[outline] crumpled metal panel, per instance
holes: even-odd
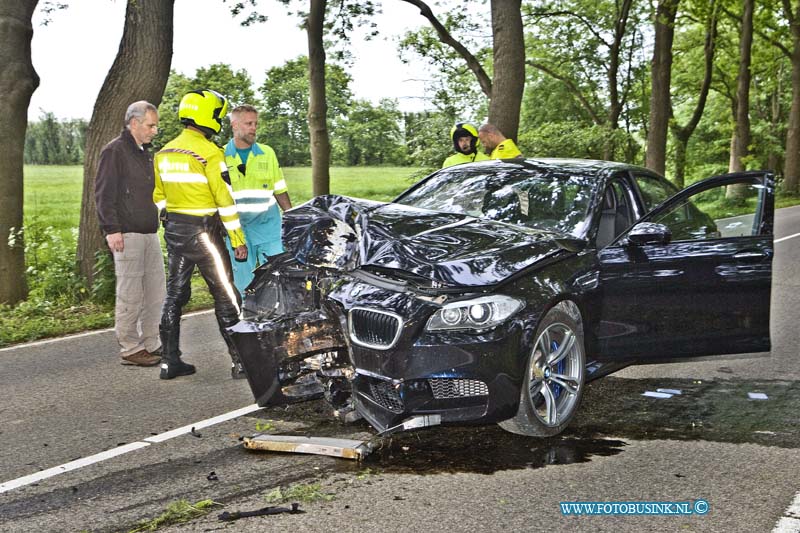
[[[561,252],[564,246],[557,242],[570,236],[549,231],[529,229],[461,214],[434,212],[398,204],[386,203],[330,195],[317,197],[285,214],[283,240],[287,251],[303,265],[348,272],[360,268],[393,271],[433,288],[452,287],[479,287],[493,285],[538,262]]]

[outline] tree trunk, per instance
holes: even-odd
[[[731,149],[730,172],[744,171],[747,167],[743,159],[747,157],[750,140],[749,95],[751,76],[750,68],[753,36],[753,20],[754,0],[743,0],[743,11],[740,42],[740,60],[737,81],[737,102],[735,118],[735,134],[732,140]]]
[[[325,69],[326,57],[323,40],[324,24],[327,0],[311,0],[306,29],[308,38],[309,100],[308,123],[309,127],[313,193],[315,196],[329,194],[330,188],[330,144],[327,126],[327,111],[325,77]]]
[[[403,0],[419,9],[422,16],[426,18],[437,33],[440,42],[448,45],[462,57],[475,76],[483,92],[487,98],[491,99],[492,95],[492,80],[483,68],[478,59],[470,52],[460,42],[455,39],[433,13],[432,9],[422,0]]]
[[[615,22],[614,33],[614,39],[609,52],[609,67],[607,73],[607,85],[609,96],[609,105],[607,126],[609,130],[609,136],[605,144],[603,158],[609,160],[614,159],[615,145],[613,134],[619,127],[619,117],[623,108],[623,103],[620,98],[618,84],[618,74],[623,41],[632,4],[632,0],[622,0],[620,8]]]
[[[672,181],[677,187],[681,189],[685,187],[685,176],[686,158],[688,142],[688,136],[683,132],[674,132],[675,142],[675,174]]]
[[[783,192],[797,194],[800,177],[800,2],[797,2],[794,13],[791,9],[790,2],[784,2],[786,14],[789,19],[793,44],[791,56],[792,74],[792,100],[789,117],[785,153]]]
[[[174,0],[128,0],[123,34],[117,56],[107,75],[96,100],[86,134],[86,146],[84,164],[84,176],[77,255],[81,273],[91,284],[96,251],[106,248],[100,231],[94,196],[95,175],[100,150],[124,128],[124,115],[129,103],[140,100],[146,100],[158,107],[160,103],[168,77],[172,54]]]
[[[649,125],[647,136],[646,161],[646,167],[662,175],[665,174],[667,139],[671,105],[670,95],[671,81],[672,49],[674,34],[674,25],[678,7],[680,0],[660,0],[657,7],[655,26],[655,40],[651,72],[651,91]]]
[[[523,27],[521,13],[521,0],[491,0],[491,12],[493,36],[493,55],[494,73],[489,111],[489,121],[496,126],[509,138],[516,139],[518,134],[520,110],[525,81],[525,52]]]
[[[697,102],[691,118],[685,126],[680,125],[673,119],[669,124],[676,143],[674,184],[680,188],[685,187],[685,176],[686,156],[688,143],[703,115],[712,80],[717,30],[717,22],[718,4],[714,0],[706,29],[704,52],[704,76]],[[672,117],[672,109],[670,104],[670,117]]]
[[[12,304],[27,298],[27,285],[25,275],[24,248],[22,232],[23,218],[23,158],[28,108],[32,94],[39,85],[39,78],[33,67],[31,59],[31,42],[33,31],[31,20],[38,0],[0,1],[0,93],[4,102],[4,112],[0,121],[0,218],[0,303]]]

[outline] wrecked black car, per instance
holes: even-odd
[[[351,408],[381,432],[451,423],[498,423],[506,430],[524,435],[551,436],[563,431],[577,411],[587,382],[635,363],[686,359],[700,356],[768,351],[773,228],[773,176],[763,171],[716,176],[681,190],[645,168],[602,161],[547,159],[520,159],[459,165],[435,172],[389,203],[323,195],[285,213],[283,225],[285,253],[259,268],[243,303],[243,319],[232,334],[258,405],[265,406],[324,396],[344,414]]]

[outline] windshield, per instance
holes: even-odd
[[[480,165],[472,168],[456,167],[440,172],[396,200],[400,204],[436,211],[463,214],[535,229],[553,230],[571,234],[576,237],[584,236],[588,223],[587,217],[591,198],[599,180],[594,176],[568,174],[562,169],[544,169],[522,168],[504,169],[490,168]]]

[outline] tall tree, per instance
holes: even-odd
[[[588,4],[575,0],[549,0],[528,10],[525,17],[530,20],[533,33],[532,53],[526,63],[561,82],[583,107],[594,123],[605,127],[609,132],[603,158],[611,159],[616,150],[616,132],[620,127],[620,119],[635,86],[640,83],[636,75],[639,68],[637,50],[641,49],[641,34],[637,29],[641,6],[631,0],[603,1]]]
[[[0,303],[15,303],[27,297],[22,229],[23,219],[23,160],[27,113],[32,94],[39,85],[39,78],[33,67],[31,59],[32,19],[38,0],[2,0],[0,4],[0,92],[3,96],[5,110],[0,121],[0,218],[0,297]]]
[[[372,15],[374,11],[374,0],[340,0],[333,3],[330,11],[327,0],[309,0],[307,11],[298,10],[296,14],[301,15],[302,25],[307,32],[308,50],[309,96],[308,123],[312,168],[313,195],[328,194],[330,187],[330,143],[327,118],[326,77],[326,55],[324,39],[327,33],[331,32],[338,37],[339,42],[347,44],[348,34],[353,28],[354,21],[361,21],[360,17]],[[254,10],[242,24],[247,26],[253,22],[266,20],[265,16]],[[233,15],[239,14],[245,6],[245,2],[232,2],[231,11]],[[292,0],[278,0],[285,6],[292,4]],[[256,7],[259,0],[247,0],[251,6]]]
[[[493,77],[489,75],[479,59],[459,40],[450,31],[433,12],[429,5],[421,0],[402,0],[419,8],[421,15],[426,18],[435,30],[440,41],[453,49],[464,61],[477,80],[484,94],[489,100],[489,121],[494,124],[509,137],[516,139],[518,134],[520,110],[525,81],[525,48],[521,8],[521,0],[491,0],[491,12],[493,55]]]
[[[101,148],[118,134],[124,124],[124,113],[130,103],[140,100],[146,100],[158,106],[161,100],[168,77],[172,54],[174,0],[128,0],[123,33],[117,56],[107,75],[96,100],[87,131],[83,188],[77,256],[81,273],[91,282],[96,252],[105,247],[97,219],[94,191],[96,168]]]
[[[783,177],[783,188],[784,192],[795,194],[799,193],[800,173],[800,0],[782,0],[783,12],[790,26],[792,48],[782,47],[785,54],[790,58],[791,64],[792,95],[785,149],[785,159]]]
[[[675,141],[675,173],[673,181],[680,188],[685,187],[685,174],[688,142],[698,125],[702,117],[712,81],[714,58],[716,43],[718,3],[712,0],[709,7],[705,32],[704,45],[703,77],[698,98],[690,119],[686,124],[680,125],[673,115],[673,109],[670,105],[670,129]]]
[[[663,175],[665,171],[667,138],[671,107],[670,97],[671,83],[671,70],[673,54],[672,50],[675,30],[675,22],[680,0],[659,0],[656,11],[655,22],[655,39],[651,72],[651,89],[649,122],[647,134],[646,160],[645,165],[656,172]]]
[[[735,126],[731,142],[729,169],[730,172],[742,171],[746,169],[746,159],[748,155],[750,140],[750,92],[751,74],[750,67],[752,50],[753,32],[754,0],[743,0],[743,9],[741,21],[739,48],[739,64],[736,89],[735,114],[734,118]],[[736,195],[736,189],[732,188],[728,191],[728,195]]]
[[[265,81],[259,89],[262,100],[261,115],[259,121],[259,137],[275,149],[282,166],[310,165],[310,141],[308,123],[309,97],[309,76],[308,59],[305,55],[287,61],[283,65],[270,68],[267,72]],[[327,61],[325,74],[327,111],[330,134],[335,135],[340,121],[347,113],[352,97],[350,88],[351,78],[342,66]]]
[[[327,4],[327,0],[310,0],[310,7],[305,25],[308,41],[309,104],[308,113],[308,120],[312,169],[312,188],[314,196],[330,194],[330,158],[331,150],[328,129],[325,75],[326,54],[324,44],[324,23]]]

